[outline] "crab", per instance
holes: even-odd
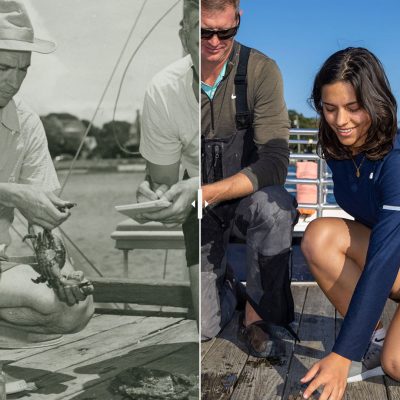
[[[77,286],[83,295],[87,296],[93,292],[93,286],[90,281],[84,279],[82,271],[74,271],[67,276],[62,274],[61,271],[65,264],[66,260],[66,250],[62,241],[58,236],[47,229],[31,225],[28,229],[28,234],[22,240],[30,239],[37,259],[37,265],[35,269],[39,274],[38,278],[31,280],[35,283],[46,283],[49,287],[54,289],[58,294],[64,288],[73,286]]]
[[[61,271],[65,264],[66,258],[66,251],[63,243],[60,238],[44,227],[42,231],[36,232],[39,229],[30,226],[28,230],[29,233],[23,238],[24,242],[28,237],[31,241],[37,260],[37,268],[40,275],[38,278],[31,280],[35,283],[47,282],[48,286],[52,288],[58,287],[62,276]]]

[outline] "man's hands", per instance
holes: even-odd
[[[67,207],[71,203],[58,198],[53,192],[45,192],[30,185],[22,184],[9,184],[10,193],[9,191],[8,201],[3,201],[2,203],[8,206],[17,208],[26,219],[32,224],[39,225],[50,230],[61,224],[70,216],[70,212]],[[60,211],[57,207],[61,208],[65,207],[65,211]]]
[[[139,186],[136,194],[138,203],[139,202],[144,202],[156,200],[160,199],[163,194],[168,190],[168,186],[164,184],[160,185],[155,191],[152,190],[150,186],[150,182],[146,180],[144,180]]]
[[[173,185],[168,189],[168,185],[161,185],[154,191],[151,190],[150,185],[148,181],[143,181],[139,186],[137,193],[137,198],[139,202],[159,199],[164,198],[171,202],[172,204],[164,209],[159,211],[150,212],[141,214],[136,220],[141,223],[152,221],[157,221],[171,226],[181,224],[185,221],[191,209],[191,204],[196,198],[199,185],[199,179],[195,177],[190,179],[180,181]]]
[[[162,197],[173,203],[170,206],[162,210],[151,213],[143,214],[149,216],[165,224],[181,224],[185,221],[191,210],[191,204],[196,198],[199,185],[199,181],[197,177],[180,181],[173,185],[170,189],[166,191]]]
[[[138,203],[156,200],[160,199],[164,193],[168,190],[168,186],[164,184],[160,185],[154,192],[150,186],[150,181],[144,180],[137,189],[136,195]],[[155,221],[155,219],[149,218],[147,216],[153,213],[147,213],[146,216],[144,214],[139,214],[135,216],[135,220],[141,224],[152,221]]]
[[[73,271],[66,276],[62,276],[60,280],[60,285],[54,289],[56,293],[58,298],[63,302],[70,306],[77,304],[81,301],[85,300],[88,295],[92,294],[94,290],[93,286],[90,281],[85,278],[82,271]]]
[[[322,393],[318,400],[341,400],[344,394],[346,386],[349,369],[352,361],[333,352],[314,365],[301,380],[302,383],[307,383],[311,381],[303,395],[307,400],[318,387],[323,386]]]

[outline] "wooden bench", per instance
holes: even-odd
[[[129,251],[132,251],[136,249],[185,249],[182,228],[166,228],[163,224],[155,222],[151,222],[144,224],[140,224],[130,219],[127,219],[118,224],[115,231],[111,234],[111,238],[115,240],[115,248],[123,251],[123,255],[124,277],[128,278],[129,274]]]

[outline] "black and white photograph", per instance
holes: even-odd
[[[0,399],[143,399],[199,399],[199,223],[196,205],[199,187],[199,0],[71,0],[0,0],[0,395]]]

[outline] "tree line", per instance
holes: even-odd
[[[138,153],[140,137],[140,111],[137,109],[135,121],[132,123],[125,121],[112,121],[105,123],[100,127],[93,125],[90,129],[80,154],[80,158],[87,159],[102,159],[131,158],[139,156],[127,153],[123,149],[127,150],[131,153]],[[73,115],[68,113],[52,113],[41,117],[47,137],[50,153],[53,158],[60,155],[69,156],[74,156],[89,125],[89,121],[80,119]],[[290,108],[288,112],[292,128],[314,129],[318,128],[318,119],[306,117],[302,114]]]
[[[105,123],[100,127],[92,125],[85,140],[80,154],[80,158],[87,159],[99,159],[129,158],[135,156],[125,152],[123,149],[133,152],[138,152],[140,136],[140,115],[138,111],[135,122],[131,123],[124,121],[112,121]],[[89,120],[81,120],[72,114],[66,113],[52,113],[41,118],[46,134],[50,153],[53,158],[60,155],[67,156],[74,156],[80,144],[89,125]]]

